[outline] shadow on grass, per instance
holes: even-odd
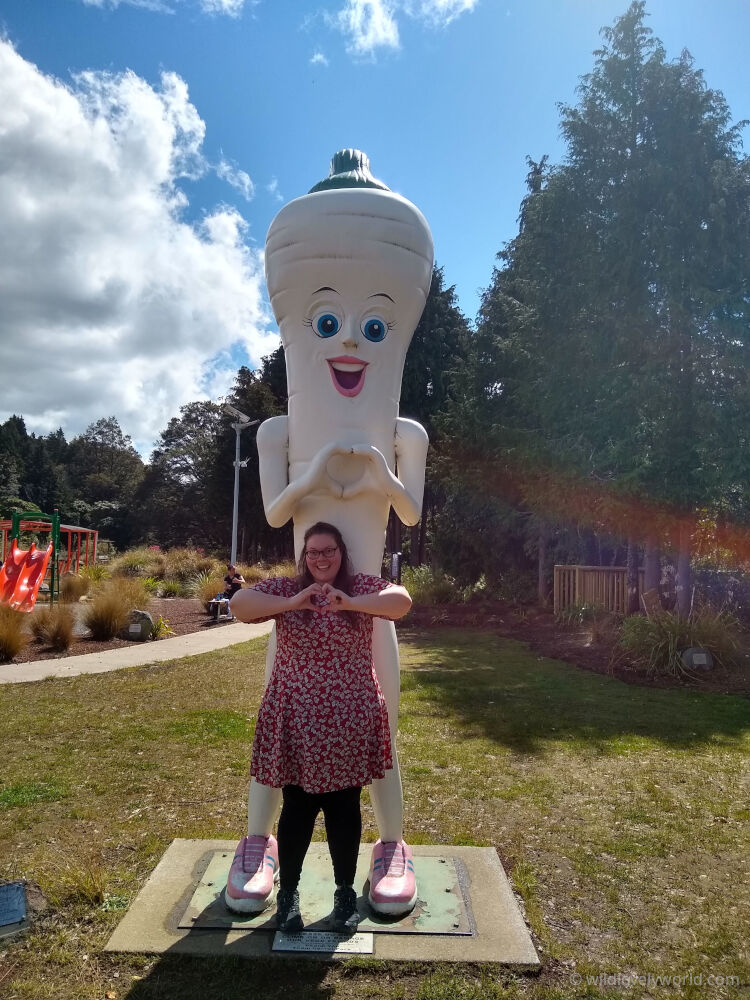
[[[250,959],[238,954],[241,944],[225,942],[221,955],[209,956],[166,952],[143,979],[136,981],[124,995],[127,1000],[214,1000],[225,1000],[229,997],[261,997],[265,1000],[293,997],[297,1000],[327,1000],[335,995],[336,985],[323,983],[329,973],[330,962],[305,959],[281,960],[275,957]],[[212,930],[212,940],[220,947],[217,932]]]
[[[433,703],[440,705],[440,715],[456,718],[468,737],[485,738],[523,753],[541,753],[552,744],[571,743],[597,749],[606,754],[631,753],[642,740],[655,741],[672,748],[735,746],[750,729],[750,701],[742,697],[635,686],[564,663],[538,656],[526,644],[487,633],[468,630],[447,630],[427,633],[401,633],[399,641],[405,666],[402,676],[402,718],[408,727],[409,718],[435,714]]]

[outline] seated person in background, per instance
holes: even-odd
[[[224,597],[230,599],[236,592],[240,590],[245,582],[243,577],[231,562],[227,566],[227,574],[224,578],[225,585]]]

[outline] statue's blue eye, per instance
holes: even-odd
[[[333,336],[339,331],[340,325],[338,318],[332,314],[322,314],[315,322],[314,330],[321,337],[327,338]]]
[[[362,324],[362,332],[367,339],[373,342],[379,342],[385,339],[388,329],[387,323],[378,317],[371,317]]]

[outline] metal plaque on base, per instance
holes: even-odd
[[[335,954],[372,954],[374,950],[374,937],[372,933],[357,933],[350,935],[343,935],[335,932],[317,931],[303,931],[295,933],[287,933],[277,930],[273,940],[272,951],[287,951],[334,955]]]

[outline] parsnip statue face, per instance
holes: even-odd
[[[308,195],[285,207],[274,222],[268,236],[266,266],[269,289],[286,355],[290,413],[305,399],[304,411],[309,414],[314,406],[321,420],[341,421],[342,426],[364,426],[369,421],[392,419],[397,412],[405,354],[425,303],[432,273],[432,246],[428,227],[414,206],[388,191],[344,190]]]

